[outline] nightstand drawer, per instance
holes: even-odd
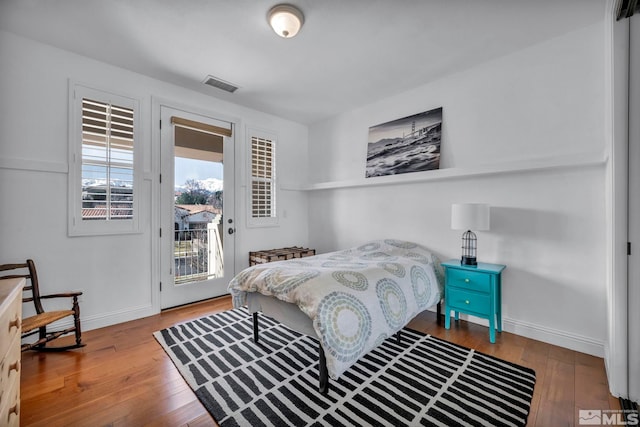
[[[445,296],[446,304],[449,308],[457,311],[470,312],[485,315],[489,315],[491,311],[490,308],[490,296],[474,292],[469,292],[453,288],[447,288]]]
[[[447,286],[452,286],[476,291],[488,293],[490,292],[490,282],[491,278],[489,274],[465,270],[461,270],[449,268],[447,271]]]

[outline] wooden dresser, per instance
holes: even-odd
[[[20,392],[21,348],[21,334],[22,290],[25,280],[21,279],[6,279],[0,280],[0,426],[19,426],[20,420]]]

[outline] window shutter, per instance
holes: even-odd
[[[81,169],[82,191],[82,220],[129,220],[133,218],[134,180],[134,113],[132,109],[90,99],[82,98],[82,162]]]
[[[251,138],[251,218],[276,218],[275,169],[275,145],[274,140],[253,136]]]
[[[89,87],[72,81],[69,86],[69,127],[70,131],[69,146],[68,203],[68,236],[84,236],[140,233],[140,185],[143,172],[140,138],[140,100],[110,92]]]

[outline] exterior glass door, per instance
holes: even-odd
[[[161,286],[161,308],[167,308],[218,296],[227,293],[226,287],[234,273],[234,234],[222,232],[233,227],[234,188],[233,181],[233,137],[231,132],[232,124],[200,115],[162,106],[161,111],[161,225],[160,252]]]

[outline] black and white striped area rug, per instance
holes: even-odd
[[[312,425],[341,426],[402,426],[425,425],[448,426],[525,426],[535,383],[535,371],[408,329],[404,329],[400,346],[390,338],[354,365],[337,381],[330,380],[330,392],[326,396],[318,393],[318,341],[299,334],[264,316],[260,316],[260,339],[258,345],[253,342],[251,317],[245,309],[234,309],[155,332],[154,336],[166,351],[201,402],[221,426],[303,426]]]

